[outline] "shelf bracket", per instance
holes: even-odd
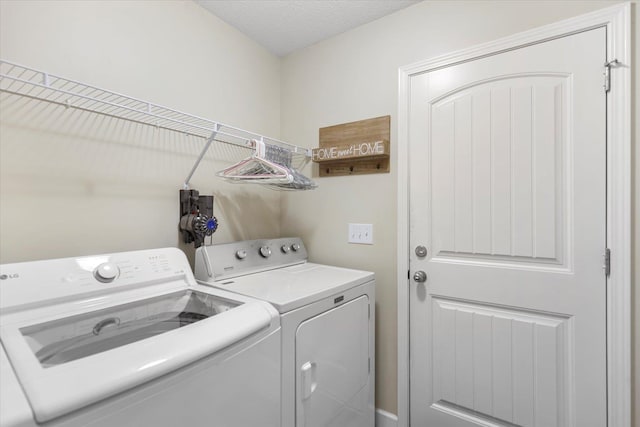
[[[185,180],[183,187],[184,191],[189,189],[189,183],[192,177],[207,151],[218,133],[220,128],[220,124],[215,124],[214,129],[207,141],[204,147],[195,163]]]

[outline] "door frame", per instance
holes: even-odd
[[[398,109],[398,225],[397,234],[398,360],[398,427],[409,427],[410,378],[409,341],[409,295],[408,286],[409,256],[409,160],[409,122],[410,82],[412,76],[460,63],[520,48],[595,28],[605,27],[607,31],[607,53],[609,61],[617,59],[619,64],[611,70],[611,89],[607,98],[607,240],[611,255],[611,275],[607,277],[607,365],[608,427],[631,427],[631,263],[631,108],[631,3],[624,3],[603,9],[431,59],[399,68]]]

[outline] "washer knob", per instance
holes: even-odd
[[[114,263],[106,262],[99,265],[94,271],[94,277],[99,281],[104,283],[108,283],[113,281],[117,277],[119,273],[119,269]]]
[[[288,254],[291,248],[289,247],[291,246],[286,245],[282,245],[281,247],[281,251],[286,254],[287,252]]]
[[[300,245],[297,243],[295,243],[291,245],[291,249],[295,252],[298,252],[296,251],[300,250]]]
[[[271,256],[271,249],[267,246],[262,246],[259,251],[261,256],[265,258],[267,258]]]
[[[246,258],[247,254],[246,250],[242,249],[241,249],[237,251],[235,255],[237,259],[239,259],[241,260]]]

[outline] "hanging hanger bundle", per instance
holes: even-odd
[[[266,185],[271,188],[281,190],[306,190],[318,187],[313,181],[291,167],[292,152],[285,148],[265,143],[261,140],[252,140],[251,143],[255,150],[251,156],[217,173],[217,175],[233,183],[254,183]]]

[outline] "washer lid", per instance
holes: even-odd
[[[218,297],[216,291],[198,286],[198,291],[185,289],[184,282],[176,281],[171,292],[166,292],[166,284],[161,285],[163,294],[151,294],[151,289],[145,291],[146,297],[127,298],[120,294],[116,304],[96,309],[94,299],[86,300],[81,309],[71,303],[12,313],[1,317],[0,338],[36,418],[39,423],[48,421],[171,372],[230,346],[271,325],[274,314],[267,303],[260,301],[242,303]]]
[[[241,303],[224,300],[208,294],[187,289],[169,294],[70,317],[20,328],[22,334],[43,368],[49,368],[147,339],[187,326],[219,314],[238,306]]]
[[[270,302],[281,314],[370,281],[374,279],[374,273],[365,271],[349,269],[312,263],[306,263],[248,275],[226,280],[206,282],[200,282],[206,284]]]

